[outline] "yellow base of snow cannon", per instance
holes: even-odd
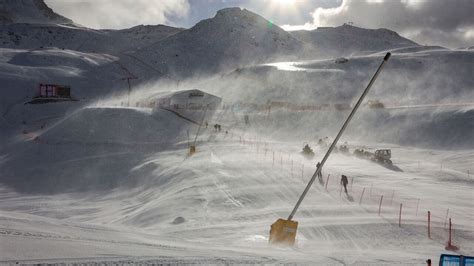
[[[279,219],[271,225],[269,241],[270,244],[283,245],[293,246],[295,242],[296,235],[298,224],[298,222],[290,220]]]
[[[194,155],[192,154],[196,153],[196,146],[192,145],[190,146],[189,147],[189,155]]]

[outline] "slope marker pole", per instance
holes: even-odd
[[[420,199],[418,198],[417,202],[416,211],[416,215],[414,216],[417,216],[418,211],[419,207]]]
[[[363,197],[365,191],[365,187],[364,187],[361,194],[359,202],[359,205],[361,205]]]
[[[446,217],[444,223],[444,229],[446,229],[446,226],[449,213],[449,208],[448,208],[446,213]]]
[[[327,186],[328,188],[328,183],[330,176],[330,174],[328,174],[326,181],[325,187],[326,191],[328,191]]]
[[[402,208],[402,203],[400,203],[399,219],[399,227],[401,227],[401,222]]]
[[[427,212],[428,224],[428,238],[431,239],[431,212],[429,211]]]
[[[381,208],[383,199],[383,195],[381,195],[380,200],[378,213],[379,217],[381,213]]]

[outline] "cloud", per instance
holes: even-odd
[[[167,24],[171,17],[185,17],[189,11],[189,4],[187,0],[89,0],[71,0],[67,1],[61,0],[46,0],[45,2],[56,12],[71,19],[77,23],[89,27],[99,29],[107,28],[116,29],[120,29],[127,28],[142,24]]]
[[[474,8],[474,1],[470,0],[374,0],[343,0],[340,6],[332,8],[317,8],[312,14],[313,20],[311,23],[315,26],[337,26],[348,22],[352,22],[357,26],[368,28],[386,28],[394,30],[398,32],[402,35],[415,41],[421,44],[441,45],[454,48],[474,45],[474,16],[471,15]]]

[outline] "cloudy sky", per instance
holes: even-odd
[[[321,26],[337,26],[350,21],[356,26],[368,28],[386,28],[394,30],[404,36],[422,44],[435,44],[453,48],[474,46],[474,0],[46,0],[45,2],[57,12],[72,19],[79,24],[94,28],[126,28],[141,24],[164,24],[172,26],[189,28],[199,21],[214,16],[217,10],[227,7],[239,6],[250,10],[261,15],[288,30],[301,29],[311,29]]]

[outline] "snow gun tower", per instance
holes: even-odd
[[[301,203],[318,175],[335,146],[352,118],[376,79],[383,67],[386,62],[387,62],[391,55],[390,53],[387,53],[379,67],[366,88],[362,94],[343,125],[324,157],[316,171],[313,175],[288,218],[286,219],[279,219],[271,225],[269,241],[271,244],[294,245],[298,226],[298,222],[292,220]]]

